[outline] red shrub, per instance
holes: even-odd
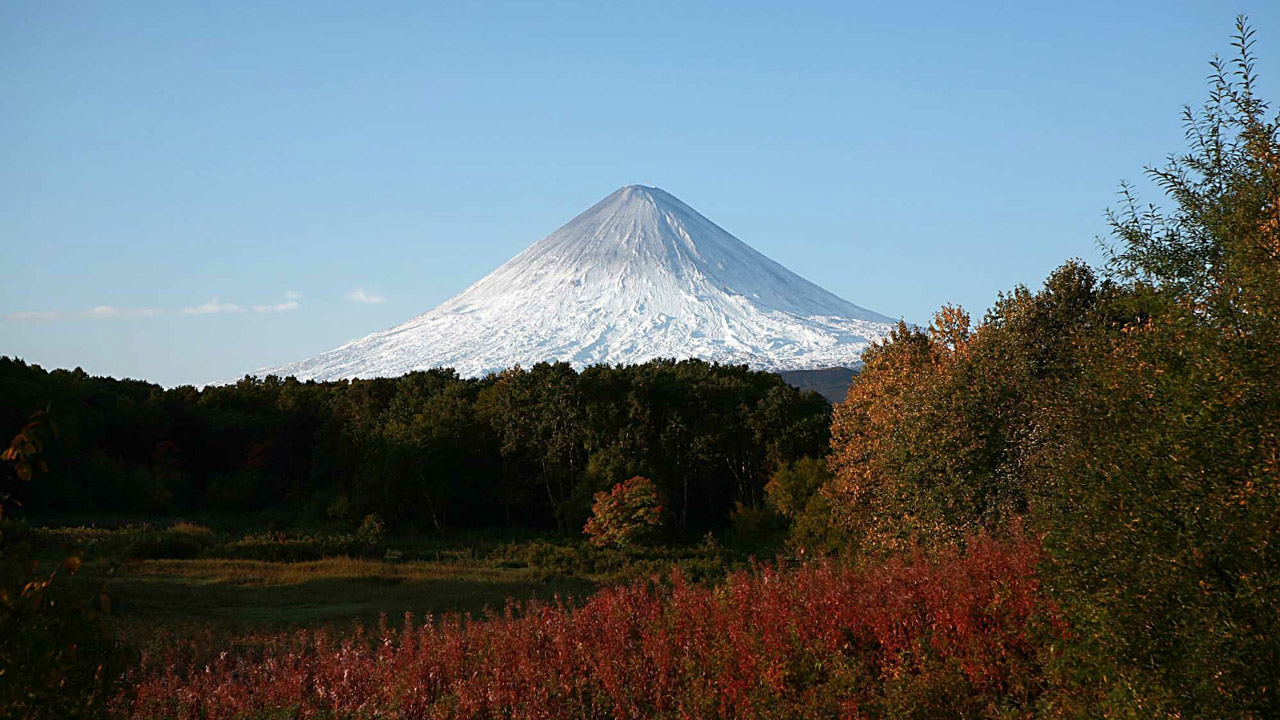
[[[678,573],[670,584],[644,583],[604,589],[576,609],[559,604],[508,605],[504,613],[482,620],[452,616],[418,623],[406,615],[403,627],[354,632],[341,640],[321,631],[269,636],[213,657],[193,643],[149,656],[124,679],[130,690],[116,699],[116,714],[123,718],[368,717],[393,718],[611,718],[944,717],[1028,716],[1041,691],[1041,641],[1057,622],[1036,581],[1037,548],[1030,542],[999,543],[978,539],[965,554],[929,561],[919,558],[861,572],[823,563],[792,569],[768,565],[732,575],[722,587],[691,586]]]
[[[597,492],[594,497],[593,514],[584,527],[584,533],[589,536],[592,543],[601,546],[630,546],[652,537],[661,526],[664,509],[661,493],[653,481],[641,476],[635,476],[614,486],[609,492]]]

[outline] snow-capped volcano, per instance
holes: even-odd
[[[634,185],[621,188],[451,299],[401,325],[359,339],[307,360],[258,373],[322,380],[391,376],[434,367],[454,367],[462,376],[479,376],[519,364],[527,366],[543,361],[566,361],[577,367],[600,363],[631,364],[662,357],[703,359],[778,371],[854,365],[868,344],[887,335],[895,320],[848,302],[802,278],[743,243],[670,194],[657,188]]]

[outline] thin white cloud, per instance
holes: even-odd
[[[285,300],[279,303],[271,304],[253,305],[253,311],[260,313],[276,313],[296,310],[300,305],[299,301],[302,297],[301,293],[290,290],[285,293]]]
[[[346,299],[353,302],[371,304],[381,303],[386,301],[385,297],[379,295],[368,293],[361,288],[357,288],[346,293]]]
[[[272,305],[257,305],[253,306],[254,311],[259,313],[274,312],[284,312],[294,310],[298,308],[300,304],[295,300],[288,300],[284,302]]]
[[[102,318],[124,318],[151,317],[164,313],[163,309],[151,307],[129,308],[124,308],[106,305],[100,305],[82,313],[83,317]]]
[[[44,323],[51,322],[62,319],[63,315],[60,311],[28,311],[26,312],[16,312],[5,315],[5,319],[12,322],[27,323]]]
[[[218,298],[214,297],[209,301],[199,306],[184,308],[183,314],[206,314],[229,313],[236,313],[244,310],[241,306],[229,303],[219,303]]]
[[[10,322],[32,323],[46,323],[73,318],[105,319],[120,318],[133,318],[152,317],[161,314],[165,311],[161,308],[147,307],[138,307],[132,308],[107,305],[99,305],[83,312],[67,314],[61,311],[35,311],[10,313],[3,317]]]

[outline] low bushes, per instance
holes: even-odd
[[[214,531],[203,526],[181,521],[166,528],[154,529],[147,527],[134,531],[126,552],[126,556],[135,559],[189,559],[198,557],[218,543],[218,537]]]
[[[166,526],[158,526],[150,523],[132,524],[115,527],[68,526],[64,527],[27,527],[24,532],[33,545],[44,550],[59,548],[74,548],[80,551],[89,551],[93,556],[111,559],[190,559],[204,555],[220,543],[219,535],[207,527],[180,520]]]
[[[534,540],[502,544],[482,552],[478,557],[482,563],[503,568],[530,568],[560,575],[606,577],[612,582],[632,580],[665,574],[677,566],[690,580],[721,579],[731,561],[722,547],[709,537],[699,544],[674,546],[664,545],[625,548],[599,547],[587,542]]]
[[[383,557],[387,549],[385,536],[379,531],[377,523],[366,520],[356,533],[291,533],[272,531],[245,534],[236,540],[204,526],[181,520],[165,527],[147,523],[127,525],[113,529],[86,527],[38,528],[24,530],[41,547],[73,546],[93,551],[95,556],[111,559],[152,560],[175,560],[199,558],[215,558],[294,562],[311,561],[340,556],[363,557]]]
[[[115,680],[129,660],[128,653],[109,635],[102,619],[110,610],[110,601],[100,581],[80,574],[82,562],[75,532],[62,539],[62,553],[42,552],[40,533],[24,523],[0,519],[0,717],[36,720],[102,717]]]
[[[239,540],[227,543],[216,549],[215,556],[230,559],[296,562],[320,560],[325,558],[341,556],[359,556],[367,554],[368,548],[353,534],[322,535],[318,534],[289,535],[282,532],[249,533]]]
[[[678,571],[669,583],[642,582],[603,590],[575,609],[561,603],[514,606],[483,620],[454,616],[417,622],[407,615],[402,628],[339,637],[320,631],[263,637],[249,649],[175,643],[163,644],[126,675],[113,709],[119,718],[382,717],[386,718],[725,717],[1015,717],[1028,715],[1048,691],[1041,665],[1046,639],[1062,633],[1052,607],[1041,595],[1035,572],[1038,550],[1034,542],[976,540],[965,554],[897,562],[863,572],[824,563],[792,569],[769,565],[734,573],[716,588],[690,584]]]

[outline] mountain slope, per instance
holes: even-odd
[[[850,385],[858,373],[858,369],[843,367],[822,368],[824,369],[782,371],[778,373],[784,381],[802,391],[812,391],[817,392],[833,404],[844,401],[847,396]]]
[[[372,334],[305,361],[259,372],[310,379],[393,376],[420,369],[451,366],[465,376],[478,376],[516,365],[561,360],[579,367],[600,363],[637,363],[660,357],[698,358],[775,371],[853,365],[867,344],[887,334],[894,320],[846,301],[795,274],[746,245],[668,193],[656,188],[634,185],[621,188],[448,301],[396,327]]]

